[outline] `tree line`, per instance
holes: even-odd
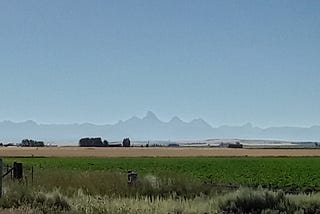
[[[45,146],[43,141],[37,141],[29,139],[25,139],[21,141],[20,146],[23,147],[43,147]]]
[[[101,140],[103,139],[99,137],[95,138],[90,138],[86,137],[88,138],[81,138],[79,141],[79,146],[82,147],[129,147],[131,146],[131,142],[129,138],[124,138],[122,142],[123,143],[110,143],[106,140]],[[30,139],[24,139],[19,143],[15,144],[11,143],[6,144],[0,143],[0,146],[12,146],[31,147],[45,147],[45,143],[42,141],[38,141]]]
[[[1,146],[7,147],[12,146],[29,147],[44,147],[45,145],[43,141],[38,141],[30,139],[24,139],[20,142],[22,143],[0,143],[0,147]]]
[[[98,137],[100,138],[81,138],[79,141],[79,147],[129,147],[131,146],[131,142],[129,138],[124,138],[122,142],[122,145],[121,143],[117,144],[113,143],[110,143],[106,140],[102,140],[102,138]]]

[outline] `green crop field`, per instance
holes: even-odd
[[[269,187],[275,189],[283,189],[289,191],[320,191],[320,158],[106,158],[106,159],[92,158],[6,158],[4,163],[11,163],[15,161],[23,162],[26,168],[35,167],[35,174],[43,169],[51,170],[86,171],[98,171],[121,172],[126,173],[127,170],[133,170],[143,175],[159,175],[164,173],[184,175],[202,182],[217,184],[231,185],[256,186]]]
[[[24,179],[17,182],[11,180],[10,176],[4,177],[3,188],[4,195],[0,200],[0,210],[14,209],[24,214],[26,209],[35,214],[52,213],[82,213],[86,214],[101,213],[135,213],[153,213],[157,214],[164,213],[176,214],[181,213],[304,213],[312,214],[319,213],[320,207],[320,183],[320,158],[252,158],[245,157],[241,158],[8,158],[4,159],[5,167],[15,161],[24,163]],[[128,185],[126,172],[131,169],[139,173],[138,182]],[[34,170],[34,177],[30,176],[32,166]]]

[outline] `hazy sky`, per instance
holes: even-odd
[[[30,119],[43,123],[62,123],[89,122],[101,124],[110,123],[136,115],[142,117],[148,109],[154,112],[163,120],[167,120],[176,115],[187,121],[200,116],[214,126],[226,124],[237,125],[249,122],[262,127],[287,125],[298,126],[320,125],[320,0],[294,1],[267,0],[239,1],[207,1],[139,0],[117,1],[44,0],[32,1],[0,0],[0,121],[5,120],[21,121]]]

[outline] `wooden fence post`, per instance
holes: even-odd
[[[21,180],[23,179],[23,167],[22,163],[20,163],[14,162],[14,166],[13,175],[14,179]]]

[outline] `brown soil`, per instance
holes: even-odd
[[[46,147],[42,148],[2,147],[0,149],[0,157],[246,157],[244,156],[253,157],[313,157],[317,156],[320,157],[320,149],[241,149],[219,148],[91,148],[69,147]]]

